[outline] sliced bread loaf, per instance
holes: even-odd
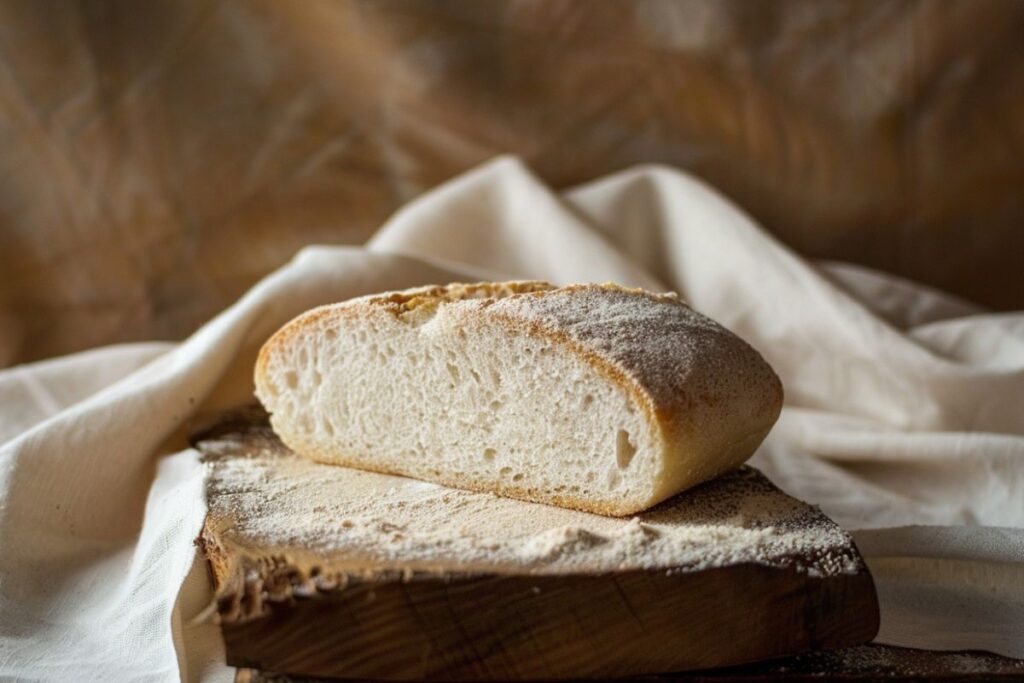
[[[782,401],[782,383],[761,356],[737,336],[683,304],[674,294],[660,295],[613,285],[579,285],[557,288],[539,281],[434,286],[364,297],[308,311],[284,326],[263,346],[255,371],[257,395],[271,414],[272,427],[286,445],[312,460],[435,481],[453,486],[611,515],[633,514],[742,463],[752,455],[778,417]]]

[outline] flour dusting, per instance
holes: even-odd
[[[615,518],[455,489],[411,479],[313,463],[288,451],[265,424],[242,423],[197,441],[210,469],[207,491],[211,517],[222,521],[224,533],[240,546],[312,554],[337,567],[367,569],[472,571],[507,570],[541,573],[572,571],[598,572],[631,569],[699,570],[744,563],[791,567],[818,576],[856,572],[862,566],[848,535],[815,508],[780,493],[758,471],[744,467],[672,499],[633,518]]]

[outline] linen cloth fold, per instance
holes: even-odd
[[[231,680],[216,628],[198,618],[212,596],[205,568],[193,545],[205,513],[202,466],[184,439],[191,418],[252,400],[252,367],[258,347],[278,326],[310,307],[355,296],[421,284],[533,277],[557,283],[614,281],[655,290],[671,290],[753,344],[775,368],[787,389],[781,421],[752,460],[782,489],[821,508],[853,533],[876,579],[883,614],[879,642],[936,649],[981,649],[1024,658],[1024,420],[1024,314],[995,314],[913,283],[850,265],[808,262],[784,247],[713,189],[678,170],[653,166],[634,168],[557,194],[513,158],[499,158],[424,195],[396,213],[364,247],[309,247],[182,343],[132,343],[0,371],[0,677],[39,679]]]

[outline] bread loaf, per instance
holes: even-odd
[[[291,449],[316,461],[436,481],[447,485],[611,515],[631,515],[749,459],[776,420],[782,405],[782,385],[768,364],[744,341],[684,304],[673,294],[660,295],[610,284],[555,287],[540,281],[433,286],[364,297],[307,311],[283,327],[262,348],[255,371],[256,395],[271,414],[272,428]]]

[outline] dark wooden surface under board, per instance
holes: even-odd
[[[1024,680],[1024,661],[982,652],[940,652],[875,645],[863,645],[849,648],[816,652],[759,663],[710,670],[619,679],[641,681],[648,683],[774,683],[785,681],[819,682],[836,680],[863,683],[874,681],[907,683],[911,681],[932,683],[975,680],[1008,681]],[[251,669],[239,669],[235,683],[312,683],[316,679],[278,674]]]

